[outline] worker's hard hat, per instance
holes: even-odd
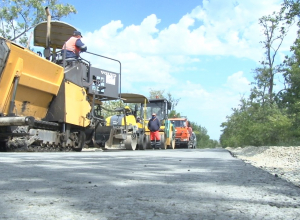
[[[77,31],[74,31],[73,36],[81,36],[82,38],[81,32]]]
[[[156,116],[156,113],[153,113],[151,114]]]

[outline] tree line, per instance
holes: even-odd
[[[264,38],[261,42],[263,46],[265,56],[258,67],[254,71],[254,82],[252,82],[252,86],[249,97],[242,97],[238,107],[232,109],[233,113],[221,124],[222,130],[220,142],[223,147],[254,146],[291,146],[300,144],[300,41],[300,24],[299,20],[300,10],[300,0],[284,0],[279,11],[263,17],[259,19],[259,23],[264,31]],[[290,55],[286,56],[283,61],[279,61],[278,54],[284,40],[293,25],[297,25],[298,30],[296,40],[290,44]],[[277,83],[282,88],[278,91],[273,90],[276,85],[275,79],[279,79]]]

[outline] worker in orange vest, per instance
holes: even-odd
[[[80,52],[84,52],[87,51],[87,47],[81,40],[82,37],[81,32],[77,31],[74,31],[73,36],[64,44],[63,48],[62,53],[66,52],[66,54],[65,58],[79,58],[79,56]]]

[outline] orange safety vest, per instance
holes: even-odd
[[[76,41],[79,39],[75,37],[71,37],[64,45],[62,49],[65,49],[71,51],[77,55],[78,56],[79,56],[80,50],[77,46],[76,48]]]

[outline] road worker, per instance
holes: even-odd
[[[151,148],[154,149],[160,149],[161,147],[160,135],[159,131],[160,127],[160,122],[158,118],[156,117],[156,113],[152,113],[152,117],[149,121],[148,124],[148,128],[150,131],[150,140]]]
[[[81,40],[82,37],[81,32],[78,31],[74,31],[73,36],[71,36],[69,40],[65,43],[62,49],[62,53],[66,52],[66,54],[65,58],[79,58],[79,56],[80,52],[84,52],[87,51],[87,47]]]

